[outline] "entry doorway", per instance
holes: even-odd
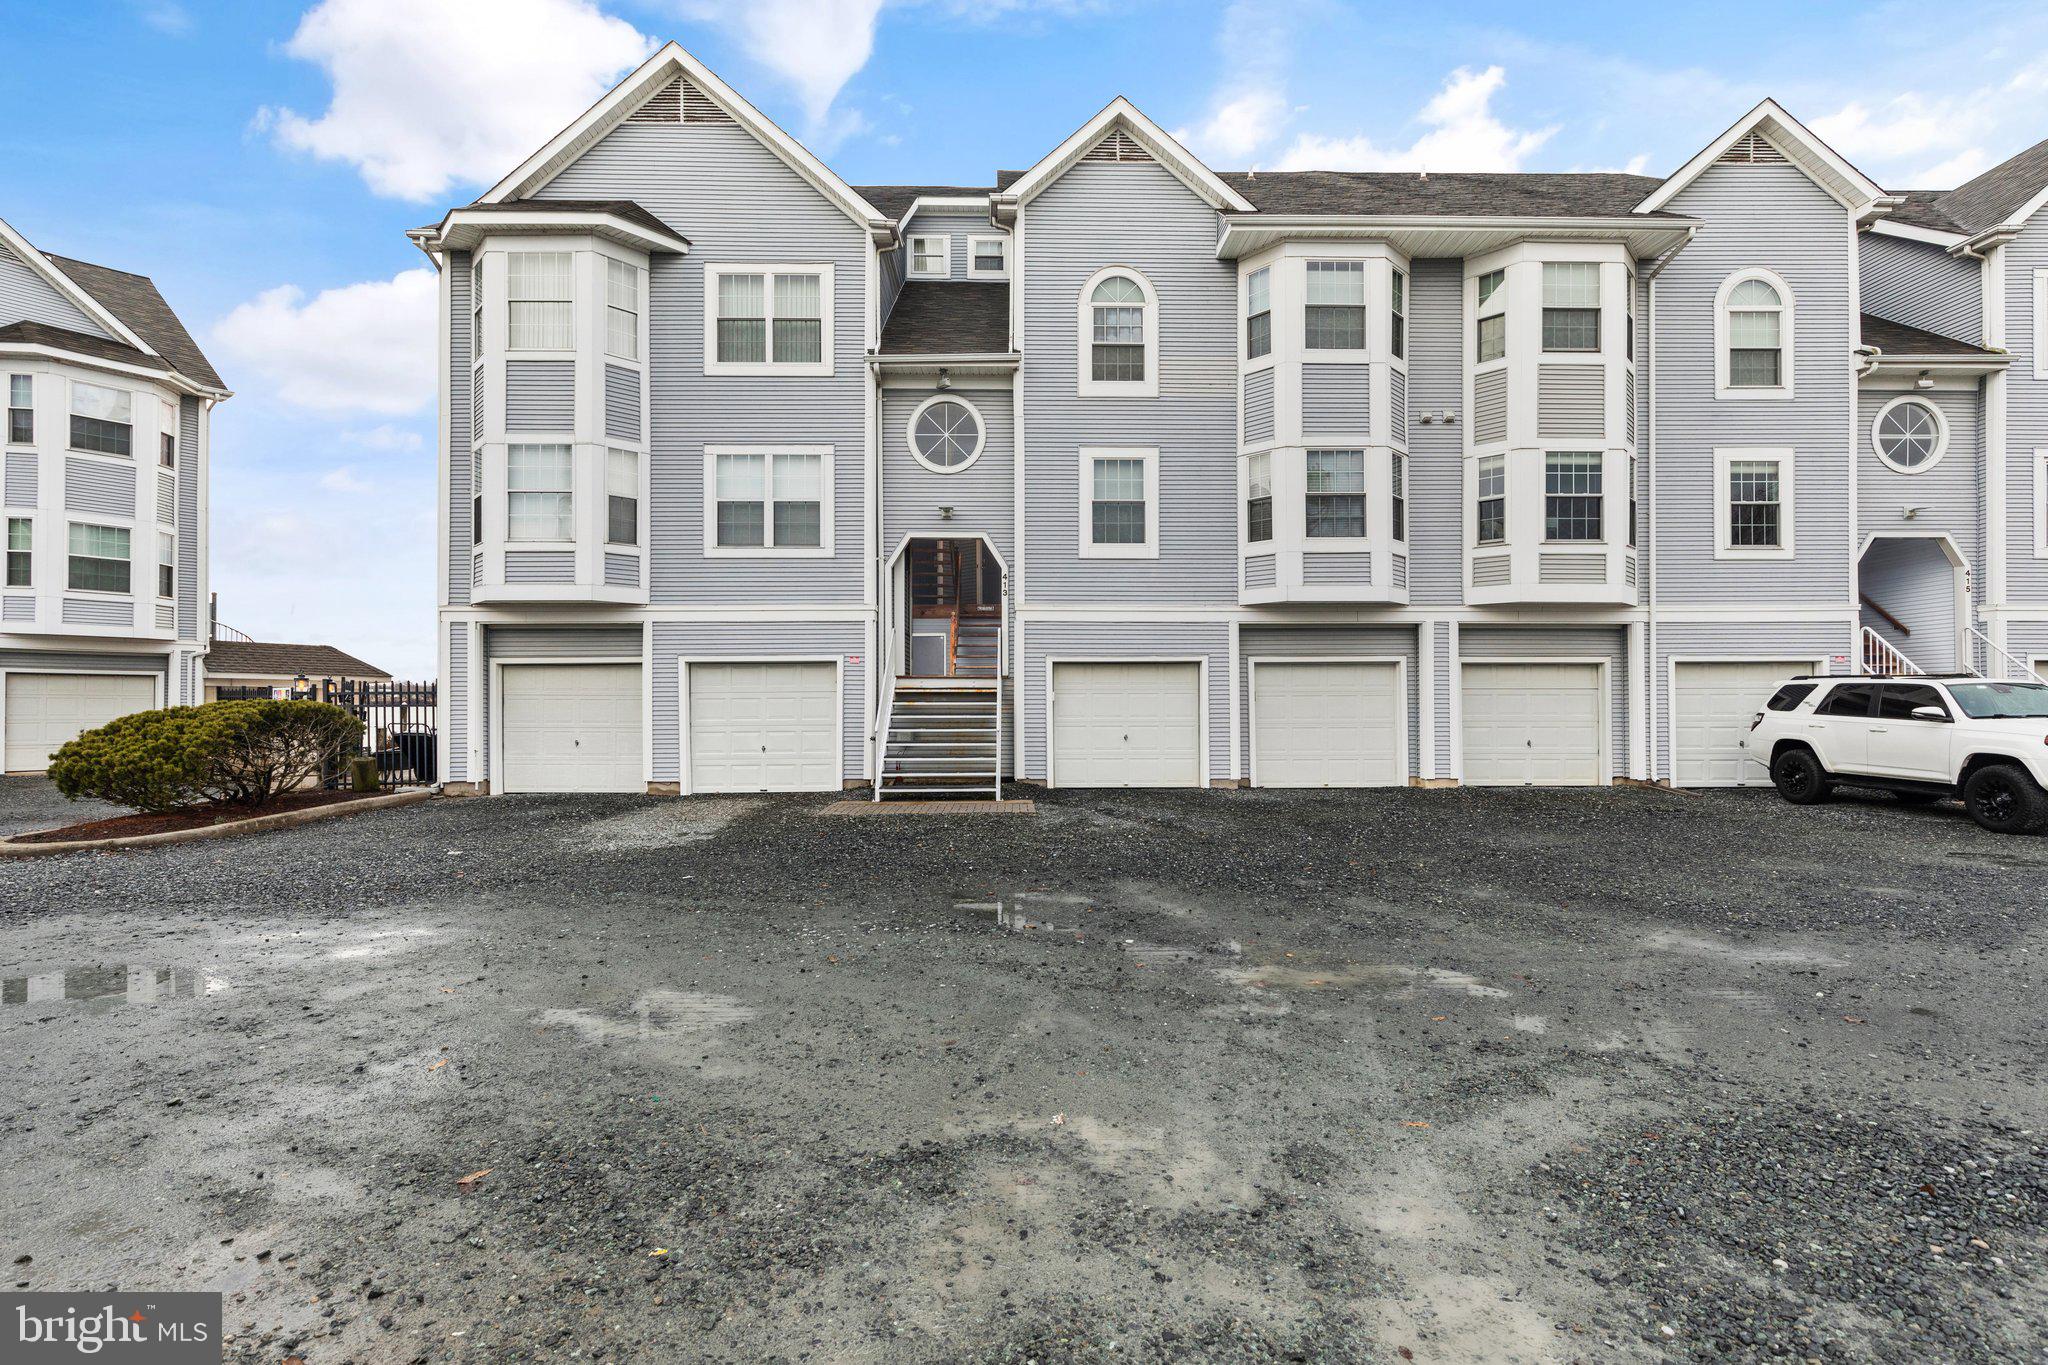
[[[909,608],[906,670],[908,677],[995,677],[1000,669],[1004,583],[1002,566],[987,543],[977,538],[959,539],[922,539],[910,541],[906,556],[907,595]]]

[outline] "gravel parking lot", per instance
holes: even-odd
[[[237,1361],[840,1360],[2037,1360],[2048,1337],[2048,1195],[2040,1009],[2048,840],[1988,836],[1951,807],[1912,811],[1882,798],[1794,810],[1767,793],[1570,792],[1040,793],[1036,817],[819,818],[823,798],[450,800],[231,841],[0,865],[7,1093],[0,1221],[17,1288],[222,1289]],[[29,821],[47,789],[13,779],[0,786],[0,821]]]

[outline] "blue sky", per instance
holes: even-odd
[[[474,195],[576,114],[662,39],[678,39],[854,182],[985,183],[996,167],[1025,167],[1120,92],[1219,168],[1673,169],[1759,98],[1772,94],[1890,188],[1945,188],[2048,135],[2048,6],[1723,3],[1682,12],[1632,5],[1384,5],[1305,0],[1204,5],[1124,0],[332,0],[312,5],[116,0],[60,6],[5,0],[0,122],[13,135],[0,215],[45,249],[151,274],[238,393],[215,419],[212,577],[226,621],[261,638],[332,642],[408,677],[432,674],[434,490],[431,278],[401,232]]]

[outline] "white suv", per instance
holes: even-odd
[[[2028,833],[2048,825],[2048,684],[1943,676],[1881,677],[1795,677],[1781,686],[1753,722],[1749,755],[1767,765],[1778,792],[1795,805],[1823,802],[1837,785],[1887,789],[1916,804],[1960,796],[1972,818],[1985,828],[1999,833]]]

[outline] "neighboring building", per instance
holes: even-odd
[[[210,641],[205,662],[205,700],[216,700],[222,687],[264,687],[281,696],[306,684],[324,681],[387,682],[391,674],[331,646],[221,639]]]
[[[1887,193],[1767,101],[1673,174],[1214,173],[1121,98],[1032,166],[985,187],[849,186],[686,53],[670,45],[479,200],[410,235],[442,270],[440,620],[445,776],[478,790],[828,790],[884,775],[888,789],[991,788],[996,751],[1014,777],[1063,785],[1720,782],[1762,780],[1741,746],[1764,689],[1781,674],[1871,666],[2018,672],[2048,654],[2048,301],[2048,143],[1950,193]]]
[[[4,579],[0,579],[0,763],[7,772],[42,772],[52,751],[79,732],[136,710],[194,702],[201,697],[207,589],[207,468],[211,410],[230,393],[150,279],[41,252],[0,221],[0,376],[7,402],[0,480],[6,535]]]

